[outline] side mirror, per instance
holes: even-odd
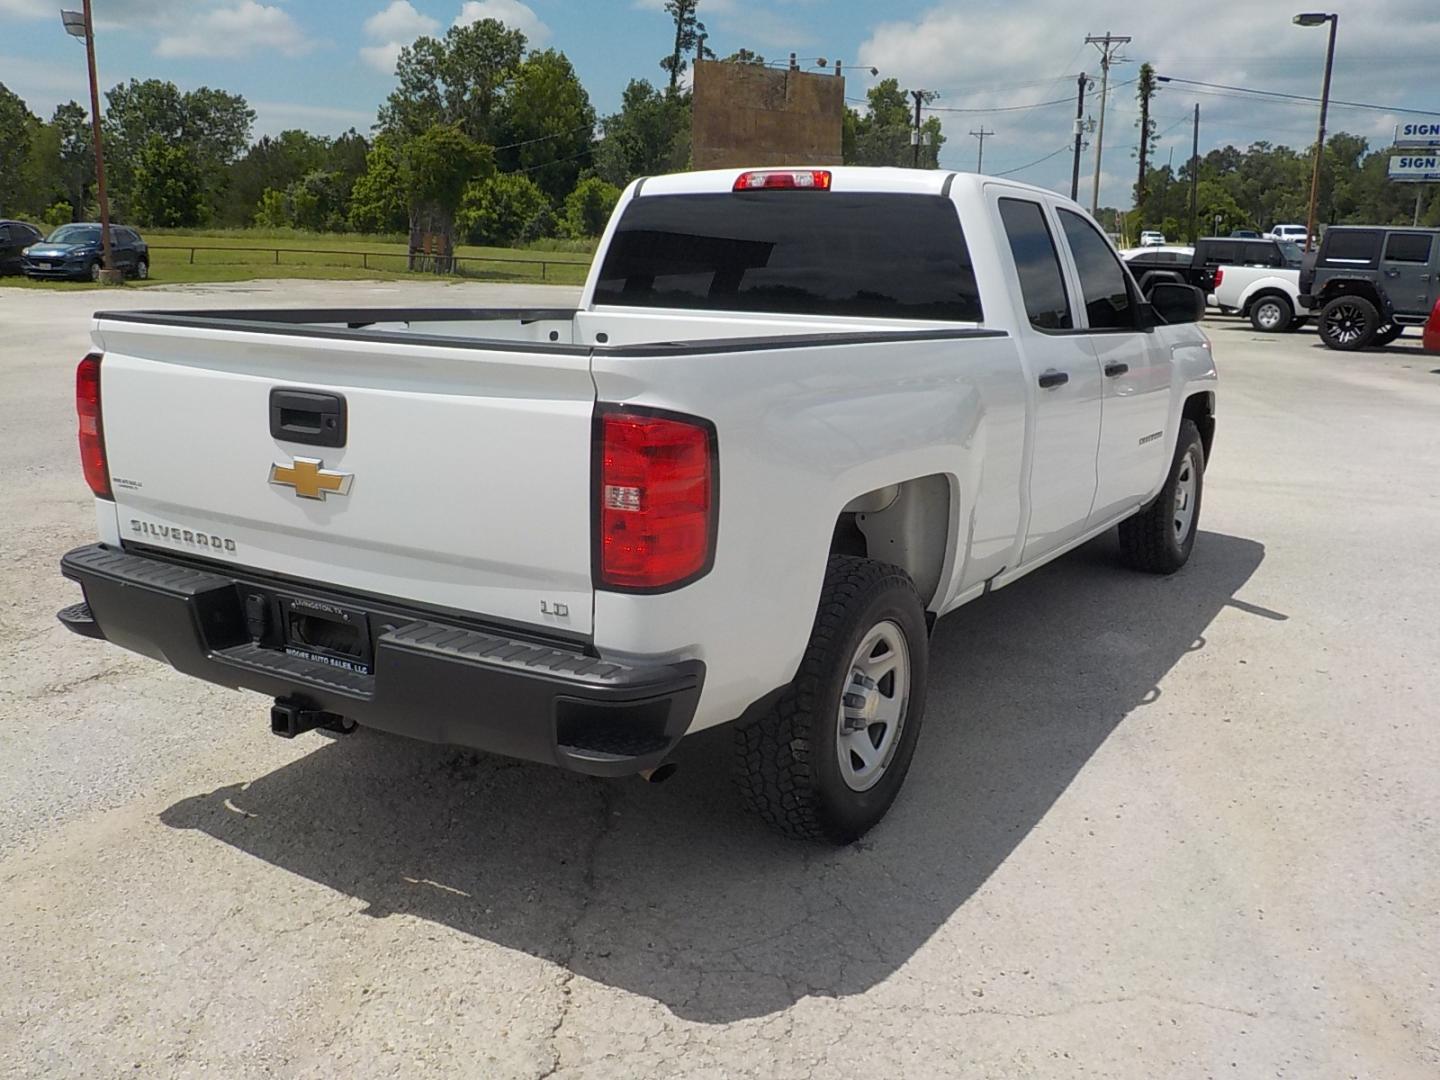
[[[1160,321],[1166,324],[1192,323],[1202,320],[1206,311],[1205,295],[1200,289],[1190,285],[1171,282],[1156,282],[1149,291],[1149,301]]]

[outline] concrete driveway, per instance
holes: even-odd
[[[573,290],[288,282],[103,294],[0,291],[0,956],[0,1072],[15,1076],[914,1077],[1436,1077],[1440,1066],[1440,576],[1433,572],[1440,535],[1440,363],[1409,338],[1384,351],[1340,356],[1307,333],[1267,338],[1237,320],[1211,320],[1224,394],[1195,558],[1175,578],[1151,579],[1118,569],[1108,537],[941,621],[934,639],[929,713],[911,777],[891,816],[862,843],[840,851],[779,840],[739,809],[729,790],[727,732],[695,739],[670,783],[607,782],[382,736],[271,738],[263,698],[193,683],[144,658],[66,634],[52,614],[78,597],[55,569],[61,552],[92,539],[92,513],[74,453],[72,375],[94,307],[567,303]]]

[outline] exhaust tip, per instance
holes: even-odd
[[[653,768],[639,771],[641,778],[652,784],[662,783],[674,775],[678,770],[678,765],[673,762],[665,762]]]

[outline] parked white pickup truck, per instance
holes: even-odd
[[[658,770],[684,735],[734,720],[740,786],[763,818],[792,835],[852,841],[878,821],[896,796],[917,745],[925,703],[928,634],[935,618],[1006,584],[1118,524],[1125,558],[1143,571],[1175,572],[1192,553],[1214,424],[1216,375],[1196,289],[1162,284],[1146,303],[1101,232],[1076,205],[1048,191],[982,176],[909,170],[841,168],[698,172],[637,181],[622,195],[575,310],[102,312],[77,380],[82,464],[96,500],[100,542],[65,555],[62,573],[82,585],[85,601],[59,613],[68,628],[156,658],[198,678],[273,695],[275,732],[367,726],[610,776]]]
[[[1300,303],[1299,268],[1224,265],[1216,269],[1214,277],[1214,301],[1223,313],[1236,314],[1249,319],[1256,330],[1266,333],[1288,332],[1298,329],[1307,321]]]

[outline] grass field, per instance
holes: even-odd
[[[421,279],[432,275],[408,272],[405,238],[301,233],[282,230],[241,230],[208,232],[148,229],[144,234],[151,250],[149,282],[129,281],[130,286],[288,278],[340,280],[370,280]],[[585,250],[548,250],[460,246],[456,251],[458,272],[449,279],[582,285],[590,260]],[[0,278],[0,286],[52,289],[98,288],[88,282],[35,281],[22,277]],[[567,242],[552,246],[583,247]]]

